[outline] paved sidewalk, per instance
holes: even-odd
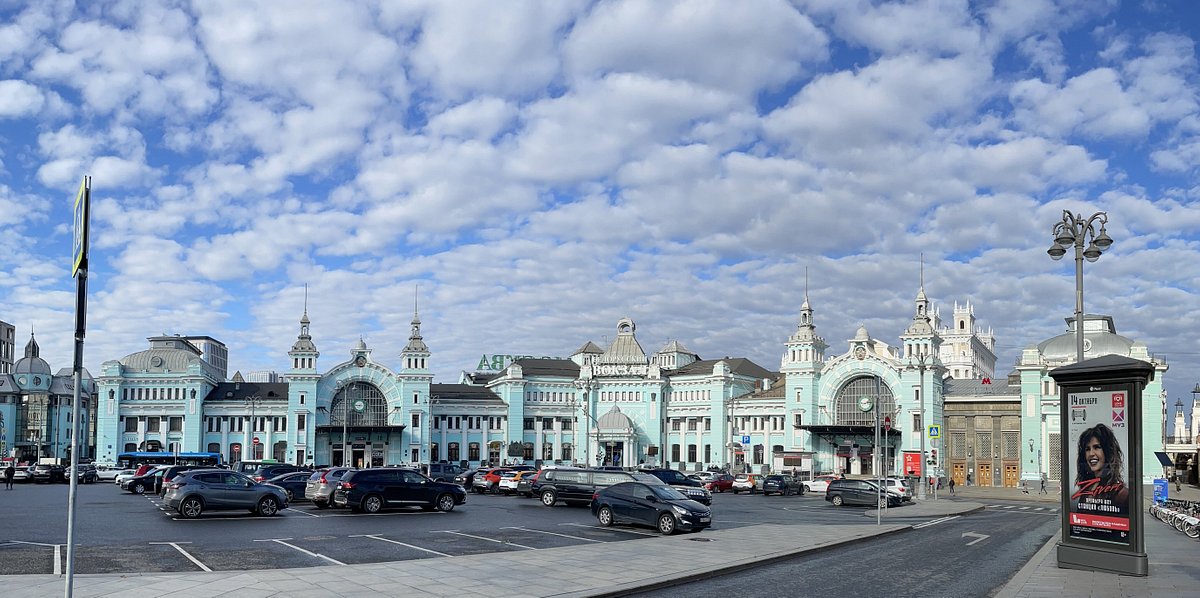
[[[1060,598],[1064,596],[1083,596],[1100,598],[1151,597],[1175,597],[1200,594],[1200,542],[1192,539],[1146,514],[1145,523],[1146,548],[1149,562],[1149,576],[1139,577],[1058,568],[1055,547],[1061,536],[1057,533],[997,594],[997,598]],[[1174,499],[1200,501],[1200,488],[1185,486],[1178,493],[1172,484],[1169,496]],[[1147,485],[1145,496],[1153,496],[1153,488]],[[1149,500],[1142,507],[1148,508]]]

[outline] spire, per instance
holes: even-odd
[[[24,357],[29,358],[40,358],[40,348],[34,337],[33,327],[31,325],[31,336],[25,348]]]
[[[409,341],[403,351],[406,352],[429,352],[428,346],[423,341],[420,328],[421,322],[419,316],[417,298],[419,291],[419,286],[414,288],[414,314],[411,323],[411,328]]]
[[[296,341],[292,347],[291,352],[313,353],[317,353],[317,349],[311,339],[310,332],[310,322],[307,312],[307,285],[306,283],[304,293],[303,314],[300,320],[300,330]]]
[[[920,262],[919,289],[915,301],[915,312],[912,319],[912,322],[906,331],[905,335],[918,335],[925,336],[934,334],[934,330],[929,307],[929,301],[925,293],[924,282],[923,253],[920,253]]]
[[[302,335],[307,333],[306,327],[310,323],[307,313],[307,305],[308,287],[307,282],[304,287],[304,291],[303,314],[301,319],[302,329]]]

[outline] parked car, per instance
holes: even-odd
[[[120,472],[125,470],[113,464],[100,464],[96,466],[97,476],[98,479],[104,481],[113,481]]]
[[[804,487],[803,482],[793,476],[780,474],[771,474],[763,477],[761,490],[764,495],[777,494],[784,496],[793,495],[804,495]]]
[[[279,461],[272,459],[262,459],[258,460],[250,460],[238,461],[233,464],[231,469],[236,472],[251,475],[261,467],[265,465],[282,465]]]
[[[243,472],[256,481],[261,482],[287,473],[300,472],[307,472],[311,474],[312,468],[308,467],[288,464],[263,464],[248,472]]]
[[[484,468],[472,468],[464,471],[456,475],[453,482],[465,488],[465,489],[469,490],[473,489],[473,484],[475,475]]]
[[[114,478],[114,483],[119,486],[123,487],[122,484],[129,479],[136,476],[138,469],[136,468],[128,468],[126,469],[120,470]]]
[[[494,493],[497,491],[501,472],[509,471],[509,468],[489,468],[487,469],[482,469],[475,474],[472,485],[472,491],[479,493]]]
[[[901,496],[904,502],[910,502],[913,498],[913,491],[908,485],[907,480],[895,478],[887,478],[883,480],[885,488]]]
[[[507,495],[515,493],[521,476],[527,473],[523,471],[507,471],[500,474],[497,489],[498,493]]]
[[[722,473],[714,474],[712,478],[705,484],[705,488],[711,492],[724,492],[732,490],[735,479],[733,475]]]
[[[719,474],[717,472],[705,471],[701,471],[688,475],[687,477],[701,482],[706,483],[710,481]]]
[[[355,469],[347,467],[332,467],[314,471],[310,476],[305,488],[304,497],[321,509],[328,508],[333,505],[331,499],[337,483],[344,474]]]
[[[814,492],[825,493],[829,483],[834,480],[841,479],[840,476],[832,475],[818,475],[812,480],[806,481],[804,482],[807,492]]]
[[[14,469],[14,476],[13,478],[14,482],[28,482],[32,480],[32,472],[33,466],[16,466]]]
[[[144,494],[148,492],[157,494],[162,485],[163,474],[170,466],[163,465],[152,469],[142,475],[132,477],[122,482],[121,488],[135,494]]]
[[[597,490],[591,502],[591,510],[601,526],[609,526],[622,521],[653,526],[665,536],[680,531],[697,531],[711,526],[711,511],[708,507],[689,499],[672,486],[642,482],[623,482]]]
[[[518,472],[519,476],[517,482],[515,493],[520,496],[528,498],[533,496],[532,487],[540,475],[541,471],[526,471],[524,472]]]
[[[382,467],[357,470],[346,473],[338,483],[333,495],[335,505],[348,507],[355,512],[375,513],[386,508],[417,506],[427,510],[451,511],[457,505],[465,504],[467,491],[457,484],[435,481],[414,470],[402,468]]]
[[[77,477],[80,484],[93,484],[99,479],[96,466],[92,464],[79,464]],[[66,470],[66,480],[69,480],[73,469],[69,467]]]
[[[39,464],[32,467],[31,478],[33,482],[42,483],[67,482],[65,467],[59,465]]]
[[[638,481],[663,484],[658,478],[644,473],[593,469],[558,468],[543,470],[531,486],[531,493],[539,499],[544,506],[553,506],[560,501],[569,504],[588,504],[598,490],[623,482]]]
[[[750,473],[742,473],[735,476],[731,487],[732,491],[736,494],[746,490],[751,494],[756,493],[760,484],[761,475]]]
[[[705,505],[711,505],[712,499],[711,494],[703,488],[703,483],[689,478],[681,472],[673,469],[643,469],[638,472],[654,476],[663,482],[674,487],[690,499]]]
[[[830,482],[826,491],[825,500],[836,506],[849,505],[875,505],[893,507],[899,505],[903,499],[897,493],[885,490],[881,493],[881,488],[872,481],[855,479],[838,479]]]
[[[177,511],[182,517],[192,519],[200,516],[204,511],[245,509],[263,516],[273,516],[289,505],[282,489],[274,485],[256,482],[245,475],[230,471],[215,469],[198,469],[181,472],[169,485],[164,499],[169,508]]]
[[[264,482],[275,485],[283,488],[289,504],[296,502],[305,498],[305,491],[307,483],[313,473],[309,471],[295,471],[276,476]]]
[[[436,481],[445,482],[456,482],[456,478],[466,470],[456,464],[444,463],[431,463],[428,467],[428,477]]]
[[[163,467],[161,476],[156,476],[157,486],[156,493],[164,496],[168,485],[177,475],[183,472],[199,469],[217,469],[212,466],[186,465],[172,465]]]

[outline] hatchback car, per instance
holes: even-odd
[[[824,493],[831,481],[841,479],[840,476],[832,475],[820,475],[811,480],[804,482],[807,492],[813,492]]]
[[[489,468],[485,469],[480,469],[475,475],[473,479],[471,490],[476,493],[495,493],[498,488],[500,476],[504,471],[511,471],[507,468]]]
[[[32,480],[32,466],[18,466],[14,468],[14,476],[13,478],[14,482],[27,482]]]
[[[285,474],[295,472],[307,472],[311,474],[312,469],[308,467],[286,464],[263,464],[248,472],[244,472],[256,481],[261,482]]]
[[[355,512],[376,513],[385,508],[416,506],[426,510],[452,511],[454,507],[465,503],[467,493],[460,485],[435,481],[414,470],[401,468],[381,467],[347,472],[338,483],[333,495],[333,501],[337,506],[348,507]]]
[[[121,488],[135,494],[144,494],[148,492],[156,495],[162,486],[163,475],[170,466],[162,465],[149,470],[145,473],[139,476],[130,477],[121,483]]]
[[[515,493],[520,496],[528,498],[533,496],[532,488],[542,471],[526,471],[524,472],[519,472]]]
[[[80,484],[91,484],[96,482],[99,478],[96,466],[92,464],[79,464],[77,477]],[[73,468],[67,467],[66,474],[66,479],[69,480]]]
[[[711,526],[711,510],[706,506],[689,499],[673,487],[657,483],[635,482],[622,482],[597,491],[591,502],[591,510],[601,526],[610,526],[620,521],[653,526],[662,534],[669,535],[679,531],[698,531]]]
[[[304,498],[307,483],[313,473],[307,471],[297,471],[276,476],[264,482],[275,485],[283,488],[289,503],[295,502]]]
[[[169,508],[175,510],[184,518],[193,519],[199,517],[204,511],[245,509],[263,516],[272,516],[288,506],[284,491],[277,486],[256,482],[245,475],[230,471],[206,469],[186,471],[178,475],[168,486],[164,500]]]
[[[705,488],[711,492],[723,492],[732,490],[734,480],[734,476],[726,473],[713,474],[713,476],[705,484]]]
[[[746,491],[752,494],[757,492],[761,477],[759,474],[745,473],[735,475],[731,488],[735,494]]]
[[[762,484],[762,492],[764,495],[777,494],[784,496],[796,494],[800,495],[804,495],[804,484],[798,479],[790,476],[779,474],[772,474],[763,477]]]
[[[57,465],[39,464],[32,467],[32,480],[39,483],[52,482],[66,482],[65,467]]]
[[[314,471],[307,481],[304,493],[304,497],[312,502],[317,507],[323,509],[332,506],[332,496],[338,482],[344,474],[355,469],[347,467],[331,467]]]
[[[894,492],[884,490],[871,480],[847,479],[837,479],[829,483],[824,499],[835,506],[852,505],[865,505],[872,506],[877,504],[881,507],[896,507],[903,501],[902,497]]]

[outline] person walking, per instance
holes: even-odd
[[[11,490],[13,486],[13,481],[15,474],[15,469],[10,461],[7,466],[4,470],[4,477],[5,487],[7,490]]]
[[[969,472],[966,476],[966,486],[970,486],[972,482],[972,476]]]
[[[1027,480],[1022,480],[1021,486],[1023,495],[1024,494],[1029,494]]]
[[[948,482],[949,492],[949,496],[955,496],[955,491],[954,493],[956,483],[954,478],[952,476]]]
[[[1046,487],[1047,478],[1046,474],[1042,473],[1040,480],[1040,485],[1039,494],[1048,494]]]

